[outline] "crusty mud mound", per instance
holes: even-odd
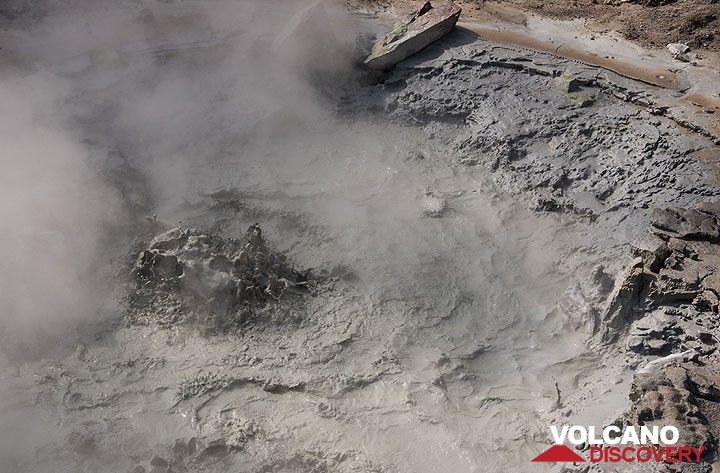
[[[283,255],[271,251],[267,246],[259,226],[253,224],[240,239],[225,239],[216,235],[206,234],[194,229],[175,228],[155,237],[147,248],[140,253],[132,272],[136,285],[130,296],[130,307],[126,316],[131,323],[168,326],[191,321],[213,328],[226,329],[241,326],[264,317],[273,318],[281,298],[305,291],[308,286],[308,273],[302,273],[292,268]]]
[[[688,445],[703,446],[706,458],[713,455],[716,442],[713,433],[717,427],[716,413],[720,399],[717,390],[718,372],[714,369],[686,364],[669,366],[656,371],[636,374],[629,396],[632,405],[625,418],[626,423],[633,425],[674,425],[680,429],[683,434],[683,442]]]

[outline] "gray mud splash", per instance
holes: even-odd
[[[458,32],[400,65],[377,85],[354,86],[341,100],[337,114],[282,130],[282,140],[274,124],[288,120],[275,114],[260,120],[268,141],[252,142],[222,130],[196,140],[191,149],[205,149],[208,159],[187,164],[184,181],[151,206],[159,217],[139,226],[138,267],[119,265],[131,283],[119,303],[130,310],[65,356],[2,367],[3,426],[23,418],[39,428],[2,443],[0,458],[15,471],[92,471],[413,472],[540,471],[528,460],[548,446],[546,421],[559,418],[599,425],[623,413],[638,359],[628,359],[605,337],[608,319],[631,257],[628,244],[647,231],[651,207],[695,206],[719,194],[711,169],[690,154],[715,149],[706,137],[688,131],[634,98],[658,93],[624,79],[548,56],[491,46]],[[209,332],[197,320],[222,320],[246,301],[240,321]],[[222,295],[220,303],[193,305],[201,317],[182,317],[182,307],[199,294],[202,300]],[[284,290],[305,282],[298,268],[308,268],[317,281],[312,290],[289,294]],[[201,288],[178,282],[192,266],[200,273]],[[151,303],[131,295],[141,286],[151,281]],[[184,62],[198,52],[180,50],[162,60]],[[269,255],[284,255],[280,264],[263,273]],[[121,73],[116,86],[132,88],[134,76]],[[261,247],[251,241],[257,228],[263,228]],[[144,156],[130,146],[121,151],[139,160]],[[162,234],[180,220],[182,229]]]

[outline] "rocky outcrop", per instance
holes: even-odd
[[[638,316],[636,314],[642,310],[642,295],[646,286],[645,269],[641,258],[636,258],[620,277],[621,283],[615,287],[609,298],[610,303],[601,322],[602,334],[603,341],[610,342],[616,341],[624,329]]]
[[[461,10],[450,1],[436,6],[427,1],[421,8],[412,15],[408,21],[398,23],[383,38],[376,42],[371,53],[365,61],[366,65],[374,69],[386,69],[390,68],[399,62],[417,53],[430,44],[452,31],[460,16]]]
[[[614,291],[602,324],[604,341],[609,342],[617,340],[621,333],[629,327],[625,345],[627,358],[640,367],[634,378],[629,397],[631,405],[621,421],[627,425],[675,425],[680,431],[682,444],[703,446],[711,457],[717,449],[717,432],[720,427],[720,392],[717,388],[720,377],[718,372],[717,347],[720,340],[719,300],[720,288],[720,248],[718,244],[718,204],[706,203],[693,208],[654,209],[651,214],[651,233],[633,244],[633,254],[636,258],[626,271],[618,288]]]
[[[620,278],[621,282],[613,292],[602,320],[603,341],[614,341],[625,328],[630,327],[630,336],[626,344],[631,351],[644,355],[663,355],[689,348],[705,353],[715,347],[715,331],[719,324],[715,320],[720,303],[720,257],[718,244],[718,221],[712,207],[707,204],[703,207],[687,209],[682,208],[654,209],[651,213],[651,233],[632,244],[632,252],[636,258]]]

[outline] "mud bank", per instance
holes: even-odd
[[[549,445],[547,424],[661,423],[671,417],[710,452],[700,470],[708,472],[717,448],[717,310],[718,184],[712,157],[718,153],[714,132],[663,105],[674,93],[612,72],[539,52],[495,44],[459,30],[383,75],[353,68],[331,87],[306,68],[284,89],[267,88],[267,78],[246,64],[294,78],[297,63],[279,65],[266,32],[253,33],[252,23],[270,24],[287,34],[297,22],[297,9],[258,8],[235,15],[245,32],[219,27],[232,10],[187,2],[182,5],[149,3],[131,13],[143,19],[150,41],[142,45],[120,42],[100,53],[37,63],[77,79],[78,87],[66,98],[84,135],[115,158],[107,168],[135,216],[118,260],[106,263],[115,269],[117,311],[71,343],[57,342],[65,355],[3,360],[0,426],[23,425],[0,444],[0,465],[18,471],[87,471],[410,472],[541,471],[528,461]],[[380,29],[373,19],[341,16],[342,22],[364,32]],[[163,71],[164,87],[143,89],[157,77],[148,72]]]
[[[399,66],[381,85],[385,97],[377,105],[399,122],[413,121],[426,129],[430,136],[454,150],[453,156],[461,166],[480,167],[493,176],[495,185],[528,201],[531,210],[577,215],[602,235],[585,242],[581,251],[608,255],[613,247],[623,247],[636,256],[656,255],[660,259],[630,261],[626,270],[610,278],[601,265],[595,269],[593,290],[579,282],[585,307],[572,307],[578,325],[585,325],[588,353],[608,350],[610,362],[598,360],[600,375],[592,375],[564,400],[564,408],[549,416],[552,424],[572,424],[584,421],[637,425],[671,419],[684,424],[691,441],[709,447],[708,462],[713,462],[715,400],[703,391],[716,382],[715,357],[717,334],[706,317],[714,318],[713,303],[700,302],[706,297],[713,301],[714,248],[715,232],[717,217],[712,209],[717,195],[716,170],[693,156],[704,153],[717,156],[714,136],[709,140],[684,132],[685,124],[655,111],[654,105],[664,97],[662,89],[648,89],[609,71],[600,72],[572,62],[560,62],[535,53],[469,40],[462,31],[446,47],[441,46]],[[622,376],[614,378],[621,367],[642,373],[635,376],[630,395],[633,407],[625,415],[617,397],[613,400],[614,383],[623,384]],[[681,376],[674,382],[662,381],[665,370],[700,374],[700,385]],[[657,210],[669,206],[699,205],[707,210]],[[690,256],[686,263],[677,263],[673,256],[688,251]],[[671,250],[657,237],[647,236],[651,229],[677,250]],[[641,144],[652,135],[658,146]],[[659,394],[668,384],[677,392]],[[640,100],[630,99],[638,92],[645,97]],[[666,318],[656,321],[658,310]],[[698,245],[703,251],[687,250]],[[604,407],[606,419],[599,418]]]

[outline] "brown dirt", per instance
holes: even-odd
[[[720,0],[513,0],[495,1],[473,0],[455,0],[463,9],[463,18],[468,19],[499,19],[518,23],[522,22],[523,12],[533,13],[553,18],[566,19],[584,18],[590,20],[589,27],[599,31],[614,30],[619,32],[629,39],[647,46],[663,47],[672,42],[682,42],[696,49],[720,51]],[[407,0],[345,0],[352,7],[386,10],[391,7],[399,13],[412,9],[419,1]]]
[[[594,27],[616,30],[629,39],[649,46],[662,47],[671,42],[682,42],[692,47],[720,51],[720,0],[633,0],[626,2],[614,0],[508,0],[500,3],[514,6],[523,10],[561,19],[582,18],[590,19]],[[474,1],[481,7],[487,3],[482,1]]]
[[[595,53],[582,50],[537,39],[531,36],[516,32],[483,27],[474,23],[464,23],[460,26],[476,33],[483,39],[506,44],[512,44],[561,57],[578,61],[590,65],[613,71],[627,77],[660,87],[672,89],[681,89],[684,83],[670,70],[662,68],[651,68],[612,58]],[[697,96],[696,102],[691,102],[697,105],[699,100],[712,100],[712,98]]]

